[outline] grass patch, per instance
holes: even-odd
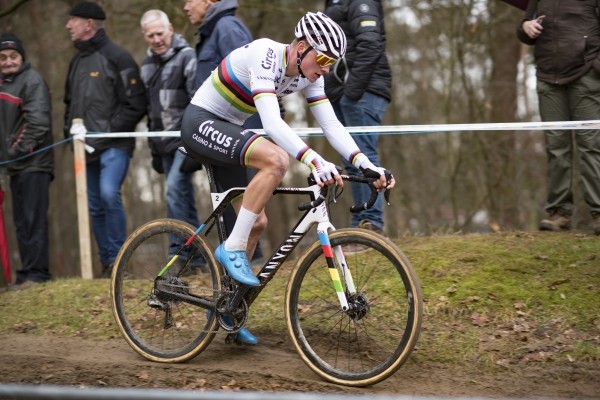
[[[600,362],[600,245],[598,237],[568,233],[532,233],[510,232],[499,234],[479,234],[425,237],[403,237],[395,241],[413,264],[421,282],[424,296],[424,320],[420,340],[412,358],[413,362],[470,363],[486,368],[542,362]],[[111,313],[108,280],[59,279],[21,291],[6,291],[0,295],[0,333],[21,333],[74,336],[106,339],[121,338]],[[251,308],[249,325],[255,333],[279,333],[284,340],[287,335],[284,313],[284,297],[291,264],[283,267]]]

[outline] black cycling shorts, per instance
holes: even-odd
[[[182,141],[189,155],[203,162],[218,166],[246,166],[248,157],[253,145],[265,138],[241,126],[223,120],[212,113],[194,105],[190,104],[187,108],[182,119],[181,136]]]
[[[253,144],[265,139],[259,135],[238,125],[223,120],[212,113],[190,103],[183,116],[181,130],[181,138],[188,155],[205,165],[209,164],[213,166],[213,173],[218,191],[224,191],[233,187],[245,187],[256,171],[246,169],[246,157]]]

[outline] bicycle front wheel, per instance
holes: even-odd
[[[177,294],[214,303],[218,295],[220,287],[220,272],[206,242],[198,236],[182,251],[174,264],[163,275],[158,275],[181,247],[193,234],[195,230],[191,225],[174,219],[159,219],[143,225],[130,235],[123,245],[115,261],[111,282],[111,297],[114,316],[119,329],[131,347],[141,355],[152,361],[173,363],[187,361],[203,351],[213,339],[218,327],[218,323],[213,313],[188,301],[182,301]],[[175,297],[168,294],[175,293]]]
[[[379,382],[389,377],[407,360],[415,346],[419,335],[422,317],[422,296],[420,286],[414,270],[405,256],[389,239],[367,230],[350,228],[336,231],[329,234],[332,247],[341,246],[356,288],[356,293],[349,293],[345,278],[341,275],[341,284],[351,308],[343,310],[338,299],[326,260],[319,242],[312,245],[298,262],[290,277],[286,295],[286,322],[293,344],[303,360],[312,370],[326,380],[338,384],[353,386],[368,386]]]

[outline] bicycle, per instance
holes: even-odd
[[[232,343],[236,334],[246,323],[249,307],[313,226],[317,225],[318,240],[310,246],[296,262],[288,281],[285,299],[285,322],[294,347],[307,366],[326,381],[349,386],[368,386],[388,378],[406,362],[416,345],[422,321],[422,294],[417,277],[409,261],[391,240],[372,231],[356,228],[335,229],[329,219],[329,208],[339,194],[336,189],[321,188],[309,179],[309,186],[302,188],[279,187],[273,194],[309,196],[310,200],[297,206],[303,213],[291,231],[266,261],[257,275],[261,283],[258,287],[239,286],[214,259],[212,249],[205,238],[216,224],[220,242],[226,239],[222,215],[231,200],[244,192],[245,188],[234,188],[222,193],[216,191],[211,167],[207,170],[214,212],[197,228],[178,220],[160,219],[146,223],[131,234],[123,245],[116,259],[111,280],[112,309],[119,329],[131,347],[142,356],[155,362],[174,363],[189,361],[206,349],[220,328],[226,332],[226,342]],[[345,181],[371,184],[372,195],[368,203],[352,207],[370,207],[378,196],[369,179],[359,176],[341,175]],[[187,277],[184,272],[201,259],[205,260],[204,273]],[[362,245],[361,251],[349,253],[349,246]],[[173,243],[182,243],[175,253]]]

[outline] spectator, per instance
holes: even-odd
[[[0,143],[1,159],[9,161],[4,172],[10,176],[10,188],[12,196],[13,216],[22,268],[17,271],[15,284],[21,287],[28,286],[33,282],[44,282],[50,280],[49,263],[49,242],[47,213],[49,204],[49,185],[53,178],[54,158],[52,150],[47,147],[52,145],[53,139],[51,127],[51,104],[49,88],[39,73],[32,68],[25,55],[25,51],[20,40],[14,34],[6,33],[0,37]]]
[[[73,118],[82,118],[85,126],[80,129],[84,132],[132,132],[146,111],[146,100],[138,66],[130,54],[110,40],[104,29],[105,11],[94,2],[83,1],[72,7],[66,27],[70,32],[70,37],[78,51],[70,61],[65,90],[65,135],[69,135]],[[103,278],[110,277],[114,261],[126,235],[126,218],[121,196],[121,186],[126,176],[135,144],[135,138],[88,138],[85,142],[94,149],[86,155],[87,184],[88,200],[94,235],[98,245]]]
[[[187,14],[190,22],[198,27],[196,48],[197,66],[195,88],[196,90],[218,65],[225,56],[235,49],[252,41],[252,36],[247,27],[234,14],[238,7],[238,0],[186,0],[184,10]]]
[[[530,0],[523,19],[517,30],[518,37],[523,43],[534,46],[539,107],[542,121],[562,121],[595,120],[600,119],[600,24],[597,16],[597,0],[567,1],[554,0],[544,1]],[[585,201],[588,205],[593,219],[593,232],[600,236],[600,130],[572,130],[546,130],[545,134],[548,163],[548,191],[545,209],[549,216],[540,222],[539,229],[554,231],[570,229],[574,206],[572,188],[574,145],[578,156]]]
[[[190,22],[198,27],[196,48],[197,66],[195,85],[195,90],[209,77],[211,73],[228,54],[235,49],[251,42],[253,37],[243,22],[234,15],[239,5],[237,0],[224,0],[220,1],[208,0],[187,0],[184,7]],[[224,191],[232,187],[222,184],[228,181],[227,176],[234,174],[248,176],[248,180],[238,182],[242,186],[246,186],[254,174],[255,170],[248,170],[236,166],[213,168],[218,191]],[[223,216],[227,232],[230,233],[235,223],[236,213],[230,205]],[[263,129],[259,115],[255,114],[243,124],[247,129]],[[259,243],[253,255],[253,262],[262,259],[262,251]]]
[[[325,91],[332,104],[337,117],[346,126],[380,126],[391,97],[391,71],[385,51],[386,43],[383,8],[380,0],[327,0],[325,13],[342,27],[348,42],[346,55],[333,65],[330,74],[325,76]],[[384,222],[382,205],[383,201],[381,193],[372,208],[352,214],[350,226],[367,228],[383,235]],[[378,154],[379,133],[353,134],[355,141],[359,148],[376,166],[380,166]],[[355,204],[367,202],[370,196],[369,188],[365,185],[351,184]],[[349,174],[359,174],[358,170],[346,160],[342,160]]]
[[[181,118],[194,93],[194,84],[196,73],[196,61],[195,52],[181,35],[175,33],[167,15],[162,10],[148,10],[141,18],[142,33],[149,47],[141,66],[141,74],[146,90],[148,102],[148,122],[150,131],[179,131],[181,127]],[[159,174],[166,173],[167,217],[181,220],[189,223],[196,227],[200,225],[197,214],[192,177],[192,172],[186,172],[196,162],[177,150],[181,143],[180,138],[168,137],[151,137],[149,141],[152,157],[152,166]],[[186,272],[199,273],[200,264],[196,263]],[[182,243],[173,243],[172,248],[175,253]]]

